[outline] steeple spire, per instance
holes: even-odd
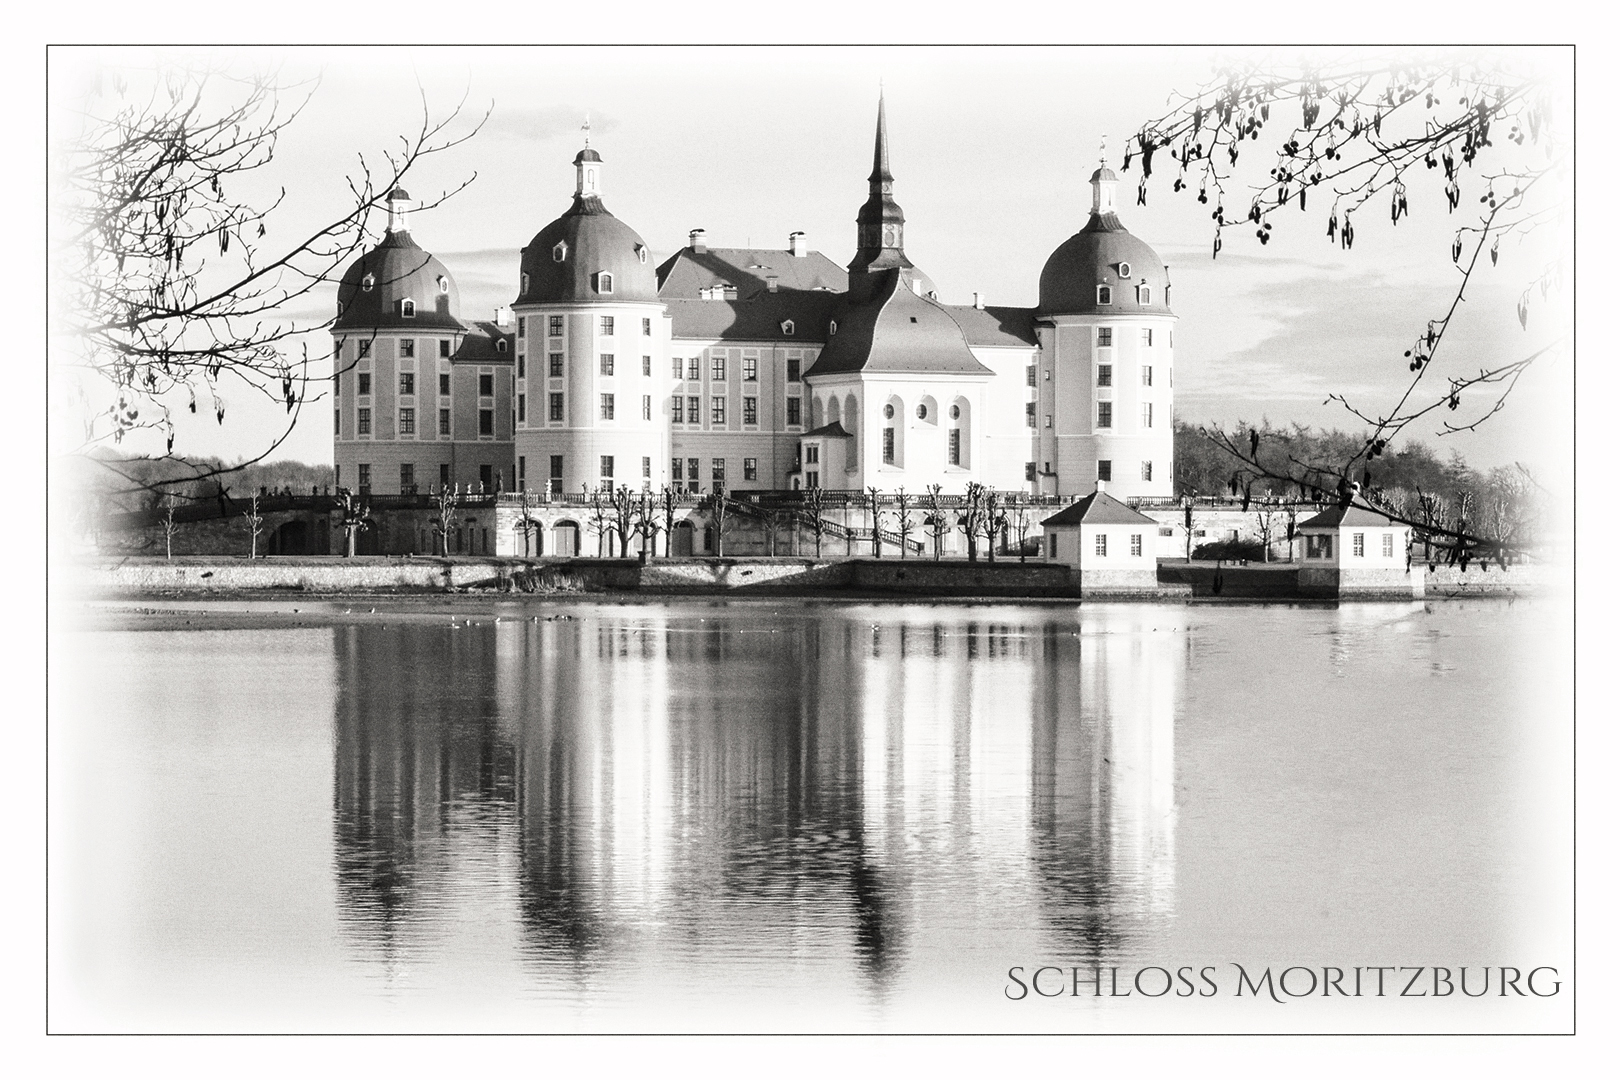
[[[892,190],[893,177],[890,171],[885,101],[881,88],[874,148],[874,164],[872,173],[869,178],[874,193],[886,193]],[[880,192],[878,184],[884,184]]]
[[[875,135],[873,168],[869,178],[869,196],[857,214],[857,251],[848,268],[852,274],[897,268],[910,269],[912,265],[903,252],[904,213],[893,198],[893,177],[890,168],[885,99],[881,89]],[[851,280],[851,289],[854,293],[864,287],[857,280]]]

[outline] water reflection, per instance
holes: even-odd
[[[909,967],[944,966],[1011,941],[1061,949],[1077,959],[1109,956],[1149,938],[1174,904],[1174,718],[1188,659],[1187,608],[1142,606],[1070,610],[838,606],[780,609],[744,606],[578,607],[469,626],[354,627],[338,631],[334,815],[337,880],[351,945],[360,957],[398,965],[471,914],[464,877],[471,866],[514,894],[526,961],[539,984],[587,999],[604,992],[609,969],[664,968],[788,964],[829,986],[850,979],[881,1000]]]

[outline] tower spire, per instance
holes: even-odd
[[[880,98],[875,138],[873,171],[869,179],[874,192],[890,192],[892,188],[886,186],[880,189],[876,185],[881,184],[892,185],[893,177],[890,171],[885,101],[880,83]]]

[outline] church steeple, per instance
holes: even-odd
[[[885,100],[880,93],[874,148],[874,163],[869,179],[869,196],[857,214],[857,252],[848,267],[851,274],[868,273],[899,267],[908,269],[912,266],[903,251],[904,213],[893,198],[893,176],[890,170]],[[858,285],[852,278],[851,287],[854,291]]]

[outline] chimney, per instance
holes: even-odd
[[[982,311],[985,307],[985,299],[983,293],[976,291],[973,294],[973,307]]]
[[[800,231],[795,231],[790,234],[788,247],[791,254],[796,257],[804,257],[807,253],[807,244],[804,232]]]
[[[513,311],[510,307],[502,305],[495,308],[495,315],[494,320],[497,326],[504,328],[512,326],[514,321],[514,315]]]
[[[1096,481],[1096,492],[1099,494],[1105,493],[1107,487],[1108,481],[1100,479]]]
[[[777,292],[779,278],[775,275],[768,275],[766,279],[767,288],[769,292],[773,293]]]
[[[706,244],[706,231],[700,228],[691,230],[689,234],[689,246],[692,252],[699,254],[706,253],[707,249]]]

